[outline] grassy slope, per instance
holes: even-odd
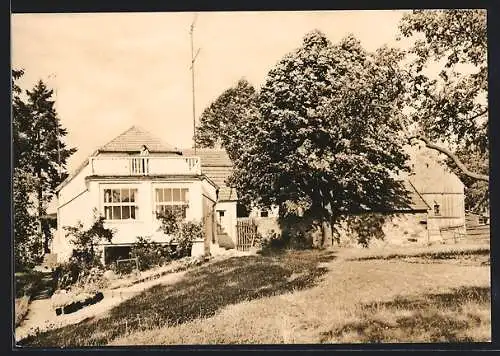
[[[321,260],[329,260],[334,257],[328,252],[305,251],[268,257],[252,256],[232,258],[196,268],[188,272],[183,280],[173,285],[156,286],[112,309],[108,315],[99,319],[90,319],[77,324],[42,333],[37,336],[22,340],[19,344],[37,346],[80,346],[103,345],[122,335],[134,330],[185,323],[200,318],[210,317],[226,306],[290,291],[311,287],[319,276],[327,271],[323,268],[318,268],[317,263]]]
[[[78,324],[44,333],[35,338],[24,340],[23,344],[37,346],[57,346],[165,344],[210,344],[215,343],[236,344],[266,343],[383,342],[490,341],[489,266],[442,263],[408,263],[399,259],[351,260],[336,257],[332,252],[303,251],[283,254],[271,257],[253,256],[234,258],[204,266],[188,272],[185,279],[172,286],[160,286],[153,288],[113,309],[109,315],[97,320],[91,319]],[[327,271],[323,262],[331,262]]]
[[[443,264],[410,264],[399,261],[351,261],[331,264],[333,269],[319,286],[303,291],[241,303],[227,307],[214,317],[206,320],[200,319],[173,327],[166,327],[134,333],[115,340],[112,345],[159,344],[267,343],[425,342],[448,341],[488,341],[490,337],[489,269],[485,267],[471,267]]]
[[[14,308],[15,316],[15,326],[17,327],[23,320],[28,313],[30,300],[33,294],[34,294],[42,287],[42,283],[43,273],[38,272],[34,271],[29,271],[27,272],[19,272],[15,274],[15,293],[16,295]]]

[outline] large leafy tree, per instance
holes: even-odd
[[[322,221],[323,231],[323,244],[328,242],[328,224],[333,223],[345,213],[390,209],[405,202],[404,188],[394,178],[393,174],[407,169],[405,163],[407,157],[402,148],[403,141],[399,129],[400,112],[404,104],[402,95],[405,78],[397,66],[403,54],[393,49],[383,48],[375,53],[367,53],[353,36],[349,36],[334,46],[320,31],[314,31],[306,35],[300,48],[284,57],[269,73],[259,95],[259,114],[253,124],[255,133],[247,136],[248,147],[235,159],[235,171],[230,180],[244,193],[242,197],[261,206],[279,205],[281,214],[286,214],[298,207],[307,214]]]
[[[411,136],[421,140],[428,147],[446,155],[448,164],[460,177],[468,187],[467,204],[469,208],[480,207],[488,198],[488,117],[487,94],[487,31],[485,10],[417,10],[404,16],[400,24],[400,31],[404,36],[415,39],[414,44],[410,51],[410,61],[409,66],[411,83],[408,99],[408,103],[413,110],[410,118],[417,129]]]
[[[35,214],[38,220],[38,232],[42,233],[42,224],[47,205],[55,194],[55,188],[66,178],[66,161],[77,149],[67,147],[64,141],[67,131],[61,124],[52,99],[53,92],[40,80],[32,90],[26,90],[23,94],[16,82],[24,72],[15,69],[12,74],[13,78],[13,142],[14,164],[19,176],[30,177],[30,189],[25,187],[26,194],[36,202]],[[49,236],[45,236],[44,243],[44,250],[48,251]],[[14,209],[23,209],[22,204]]]
[[[213,102],[202,113],[196,133],[196,142],[201,147],[208,147],[212,148],[218,146],[225,148],[230,158],[234,161],[246,148],[245,144],[247,135],[250,135],[253,127],[252,123],[258,115],[258,109],[257,102],[258,94],[255,89],[249,82],[244,79],[240,79],[236,85],[226,90]]]

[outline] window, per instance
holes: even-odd
[[[186,218],[186,211],[189,202],[188,197],[188,188],[156,188],[155,191],[156,213],[159,214],[169,211],[175,214],[179,214],[182,218]]]
[[[125,188],[120,189],[104,189],[104,215],[107,220],[121,220],[136,219],[137,206],[136,202],[137,196],[137,189]]]
[[[268,210],[261,210],[260,215],[260,217],[268,217],[269,213],[268,214]]]

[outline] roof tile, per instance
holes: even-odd
[[[181,153],[178,149],[164,142],[147,131],[137,126],[133,126],[103,146],[98,150],[101,152],[139,152],[144,144],[150,152],[167,153]]]
[[[210,179],[219,186],[219,201],[233,201],[238,199],[237,196],[236,189],[227,185],[226,181],[230,176],[232,172],[232,163],[225,150],[215,149],[206,149],[196,150],[196,155],[193,149],[187,149],[182,151],[183,155],[200,157],[202,173],[206,175]]]

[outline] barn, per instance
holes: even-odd
[[[418,193],[430,208],[427,215],[427,225],[428,233],[431,239],[442,238],[446,238],[448,234],[455,232],[465,233],[465,186],[456,175],[443,165],[439,163],[436,156],[429,150],[421,149],[413,155],[412,164],[412,171],[408,178],[409,182],[413,185]]]

